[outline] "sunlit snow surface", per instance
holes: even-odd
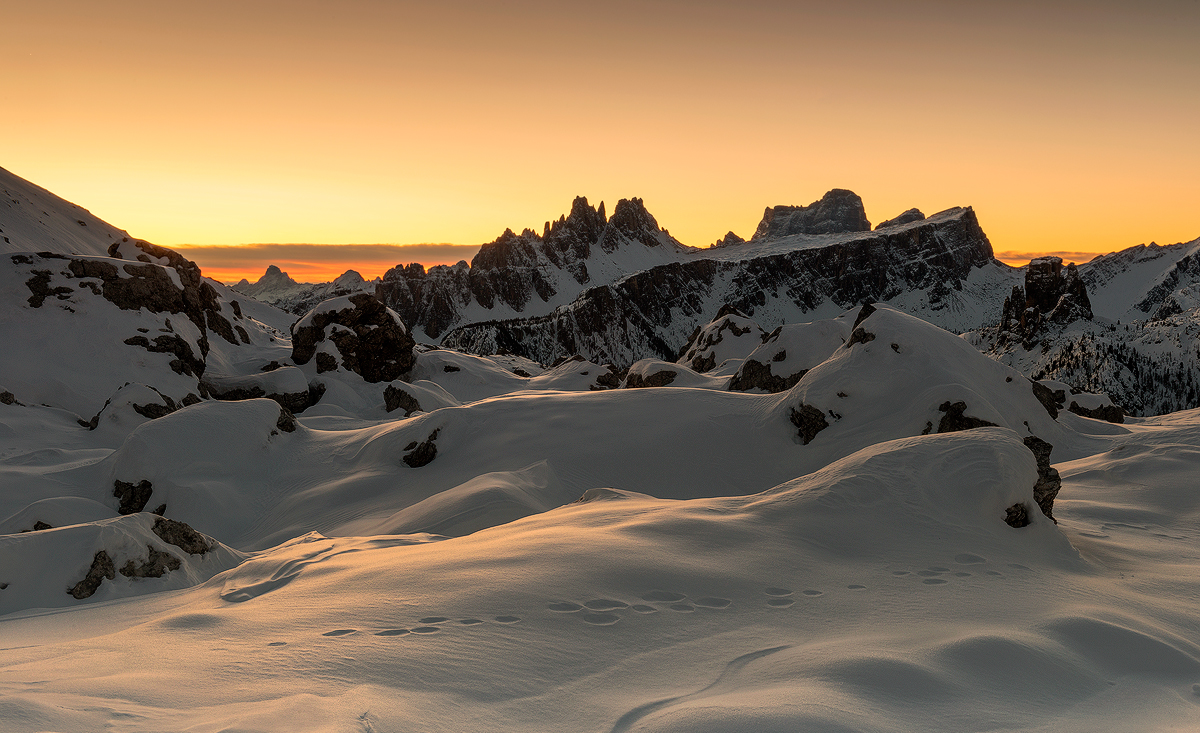
[[[62,408],[0,403],[0,542],[0,726],[0,730],[255,731],[605,731],[1188,730],[1200,716],[1200,410],[1114,425],[1062,412],[1052,419],[1020,373],[978,354],[966,341],[899,312],[882,308],[859,325],[876,338],[837,348],[784,394],[724,392],[720,381],[680,377],[680,386],[591,392],[598,365],[573,361],[544,372],[512,358],[483,359],[440,350],[421,353],[414,378],[431,404],[406,420],[373,405],[376,393],[352,374],[327,373],[327,396],[289,432],[278,430],[279,407],[269,400],[207,401],[150,421],[113,401],[111,424],[90,432]],[[94,597],[78,601],[66,593],[103,548],[120,564],[154,541],[152,514],[117,515],[113,481],[153,483],[151,502],[214,540],[211,553],[183,557],[183,567],[160,578],[105,579]],[[1050,442],[1064,485],[1055,504],[1058,526],[1034,510],[1031,525],[1015,530],[1003,522],[1006,507],[1031,500],[1037,465],[1021,439],[1032,434]],[[936,434],[947,400],[997,426]],[[822,411],[828,425],[803,445],[789,416],[806,405]],[[412,445],[429,439],[438,447],[433,461],[415,469],[402,461]],[[28,533],[36,520],[56,528]]]

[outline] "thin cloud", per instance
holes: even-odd
[[[480,249],[479,245],[460,245],[444,243],[400,244],[349,244],[337,245],[294,243],[258,243],[241,245],[173,245],[172,249],[199,264],[204,274],[225,282],[235,282],[240,279],[257,280],[270,265],[275,265],[300,282],[328,282],[351,268],[370,280],[395,266],[419,262],[426,267],[442,264],[451,265],[461,261],[469,262]]]
[[[1008,264],[1024,265],[1034,258],[1050,256],[1060,257],[1064,263],[1070,263],[1083,264],[1103,254],[1095,252],[1063,251],[1033,252],[1004,251],[994,253],[996,258]]]

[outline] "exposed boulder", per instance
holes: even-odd
[[[394,381],[410,371],[415,361],[413,350],[415,342],[398,315],[373,296],[365,293],[332,299],[324,302],[292,326],[293,347],[292,358],[297,365],[307,364],[316,355],[318,346],[327,340],[340,356],[342,367],[358,374],[369,383]]]
[[[798,234],[815,235],[867,231],[871,229],[861,198],[851,191],[843,189],[832,189],[820,199],[806,206],[777,206],[767,208],[751,240],[772,239]]]
[[[632,388],[664,387],[670,385],[676,378],[677,372],[669,369],[664,369],[644,376],[631,369],[626,379],[625,387]]]

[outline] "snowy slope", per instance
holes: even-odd
[[[115,243],[130,241],[129,234],[99,219],[86,210],[59,197],[0,167],[0,253],[49,251],[61,254],[107,255],[109,246]]]

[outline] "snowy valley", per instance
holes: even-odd
[[[398,266],[375,283],[356,274],[306,289],[279,272],[228,288],[173,251],[141,240],[0,169],[0,594],[0,729],[16,731],[735,731],[1189,730],[1200,717],[1200,341],[1200,243],[1135,247],[1075,268],[1049,257],[1015,269],[998,262],[972,208],[923,215],[914,209],[872,228],[858,196],[837,188],[809,206],[773,206],[749,241],[732,233],[710,249],[687,248],[661,229],[639,198],[619,201],[611,214],[578,198],[566,217],[486,244],[470,266]]]

